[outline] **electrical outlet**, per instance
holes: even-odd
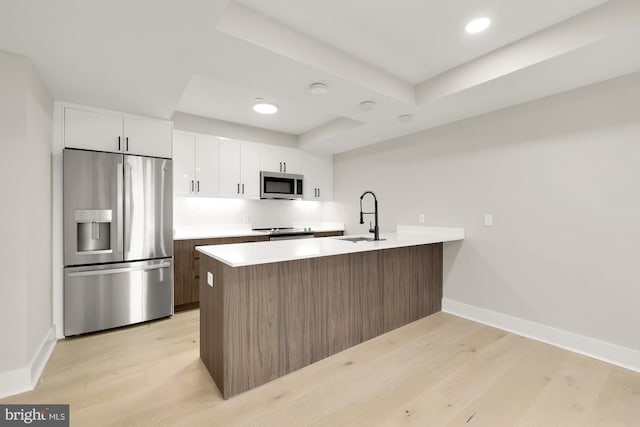
[[[212,287],[213,287],[213,274],[211,272],[207,272],[207,284]]]
[[[423,224],[424,222],[425,224],[425,216],[422,212],[420,215],[419,213],[419,217],[418,219],[419,223]]]
[[[492,226],[493,224],[493,215],[491,214],[485,214],[484,217],[484,225],[487,226]]]
[[[243,216],[243,223],[249,223],[249,215],[248,213],[244,213]]]

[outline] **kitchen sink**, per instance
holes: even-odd
[[[374,239],[373,238],[363,237],[347,237],[338,239],[339,240],[349,241],[354,243],[364,241],[374,241]],[[384,239],[380,239],[379,241],[386,240]]]

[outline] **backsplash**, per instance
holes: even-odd
[[[311,226],[318,223],[329,221],[339,221],[341,218],[327,218],[325,212],[332,211],[327,209],[327,205],[333,204],[333,202],[327,202],[292,200],[255,200],[212,198],[181,197],[174,199],[174,228],[185,226],[197,226],[235,224],[251,224],[252,228],[265,227],[283,227],[295,224],[307,224]]]

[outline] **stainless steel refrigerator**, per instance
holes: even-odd
[[[64,241],[64,334],[68,336],[117,327],[173,315],[173,302],[172,161],[168,159],[70,149],[65,149],[63,157]]]

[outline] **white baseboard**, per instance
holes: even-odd
[[[21,368],[3,372],[0,373],[0,398],[6,397],[32,390],[30,370],[28,367]]]
[[[56,332],[53,325],[47,332],[42,341],[37,351],[35,352],[27,366],[9,371],[4,372],[0,372],[0,398],[1,398],[33,390],[37,384],[47,362],[55,347],[56,341]]]
[[[56,335],[56,330],[55,326],[52,326],[47,333],[36,352],[29,363],[30,369],[31,389],[35,388],[44,369],[54,349],[57,342]]]
[[[443,297],[442,306],[442,311],[507,331],[584,355],[636,372],[640,372],[640,351],[602,341],[526,320],[470,305]]]

